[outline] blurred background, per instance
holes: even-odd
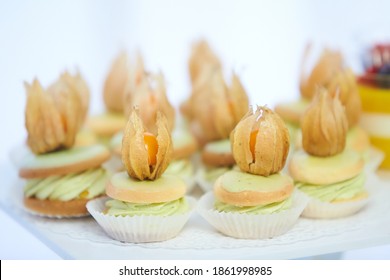
[[[147,68],[153,71],[162,70],[167,79],[169,100],[176,105],[190,93],[187,62],[192,42],[204,37],[220,57],[228,75],[233,70],[238,72],[253,104],[265,104],[272,106],[281,100],[294,99],[298,94],[299,71],[304,48],[308,42],[338,48],[342,51],[348,63],[358,71],[360,66],[359,53],[364,42],[376,36],[386,37],[390,35],[390,19],[385,11],[389,9],[390,3],[384,0],[366,1],[354,1],[353,6],[350,1],[268,1],[223,1],[215,0],[185,1],[173,0],[155,1],[151,0],[141,1],[39,1],[2,1],[0,8],[0,36],[1,40],[0,63],[0,87],[3,98],[1,112],[2,120],[7,119],[4,125],[7,137],[1,139],[1,147],[8,149],[15,141],[23,138],[25,92],[23,82],[30,82],[36,77],[46,86],[55,80],[62,71],[79,69],[87,81],[92,93],[91,112],[102,110],[102,91],[104,80],[113,59],[122,50],[128,51],[130,55],[139,49],[144,56]],[[7,155],[1,153],[2,160],[7,159]]]
[[[102,92],[104,80],[114,57],[122,50],[127,50],[130,56],[138,49],[143,54],[147,69],[154,71],[161,70],[166,77],[168,96],[171,102],[176,106],[190,94],[190,86],[187,63],[192,43],[201,38],[206,39],[221,59],[227,75],[233,70],[239,74],[253,104],[266,104],[272,108],[277,102],[295,99],[299,94],[298,90],[300,69],[303,52],[307,43],[311,42],[318,46],[328,46],[340,49],[348,62],[358,74],[361,70],[361,51],[366,44],[378,38],[390,38],[390,2],[385,0],[329,1],[245,0],[237,1],[215,0],[181,1],[177,0],[115,1],[90,0],[78,1],[21,1],[0,1],[0,89],[1,95],[0,110],[2,130],[0,141],[0,161],[6,162],[11,148],[25,139],[24,118],[25,93],[23,81],[31,82],[36,76],[45,87],[53,82],[64,70],[80,70],[91,90],[91,113],[103,110]],[[15,258],[22,256],[20,252],[15,254]],[[378,248],[377,255],[384,251]],[[37,255],[31,254],[27,258]]]

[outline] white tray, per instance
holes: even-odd
[[[137,244],[126,244],[110,239],[99,226],[92,217],[69,219],[55,219],[43,218],[31,215],[24,210],[22,204],[22,186],[18,180],[15,169],[11,165],[7,164],[1,166],[2,187],[0,191],[1,203],[4,209],[17,221],[41,240],[60,256],[66,259],[288,259],[305,258],[313,256],[381,245],[390,243],[390,180],[384,180],[374,176],[370,176],[367,181],[367,186],[372,193],[369,204],[359,213],[351,217],[334,220],[315,220],[300,218],[295,226],[287,233],[279,237],[266,240],[240,240],[224,236],[213,229],[201,216],[196,213],[192,216],[182,232],[174,239],[159,243]],[[197,197],[202,193],[197,187],[192,194]]]

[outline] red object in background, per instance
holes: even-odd
[[[358,78],[358,81],[367,85],[383,88],[390,88],[390,43],[379,43],[374,45],[369,49],[365,55],[366,56],[365,71],[363,75]]]
[[[390,43],[386,43],[388,44],[377,44],[372,47],[370,51],[371,55],[372,66],[379,70],[380,69],[384,66],[390,63]]]

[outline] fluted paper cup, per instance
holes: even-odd
[[[366,206],[370,198],[366,198],[354,201],[339,202],[335,203],[323,202],[315,198],[311,198],[307,196],[309,199],[308,203],[303,212],[302,216],[307,218],[324,219],[332,219],[346,217],[352,215],[356,213]],[[304,195],[301,191],[299,191]]]
[[[89,212],[106,233],[107,235],[116,240],[124,242],[139,243],[164,241],[173,238],[178,235],[188,220],[195,206],[195,199],[191,197],[186,197],[189,204],[189,209],[186,213],[163,217],[161,216],[144,215],[140,216],[116,216],[105,214],[103,212],[105,208],[105,203],[109,198],[96,199],[87,203],[87,208]]]
[[[214,209],[215,196],[211,191],[202,196],[198,203],[197,210],[204,219],[221,233],[235,238],[246,239],[265,239],[275,237],[283,234],[289,231],[294,226],[306,205],[308,200],[306,196],[296,192],[293,193],[293,201],[290,209],[271,214],[257,214],[235,213],[231,212],[227,213],[218,211]]]

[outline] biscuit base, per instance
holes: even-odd
[[[301,118],[306,109],[306,108],[309,104],[308,102],[306,106],[302,104],[299,106],[296,105],[299,104],[300,100],[296,101],[281,103],[276,105],[274,111],[285,121],[287,121],[299,126]]]
[[[121,157],[122,149],[121,145],[117,146],[113,148],[112,149],[112,153]]]
[[[361,153],[368,150],[370,146],[370,141],[368,133],[360,127],[359,126],[355,126],[348,131],[347,138],[347,143],[346,145],[350,147],[354,150]]]
[[[192,142],[194,143],[189,143],[188,145],[178,148],[174,148],[172,156],[172,158],[176,160],[178,159],[182,159],[190,157],[193,154],[198,150],[198,146],[196,142]]]
[[[284,200],[291,196],[292,192],[294,191],[294,187],[293,183],[285,185],[283,189],[271,192],[244,191],[238,192],[230,192],[224,189],[222,185],[222,177],[219,177],[215,183],[214,188],[214,193],[216,198],[225,203],[241,207],[248,206],[264,205],[276,202],[279,202]]]
[[[109,113],[104,113],[100,115],[90,116],[86,122],[86,126],[97,135],[100,137],[108,137],[110,138],[118,132],[124,129],[126,124],[127,120],[124,115],[118,113],[113,115],[114,116],[109,116]]]
[[[234,157],[233,157],[232,153],[228,154],[229,153],[220,154],[214,153],[207,151],[203,150],[201,154],[202,162],[206,165],[216,167],[226,167],[233,166],[235,163]]]
[[[28,209],[37,214],[45,216],[66,217],[71,217],[84,216],[89,215],[86,206],[87,202],[91,199],[77,199],[68,201],[52,200],[41,200],[34,197],[24,197],[24,206]]]

